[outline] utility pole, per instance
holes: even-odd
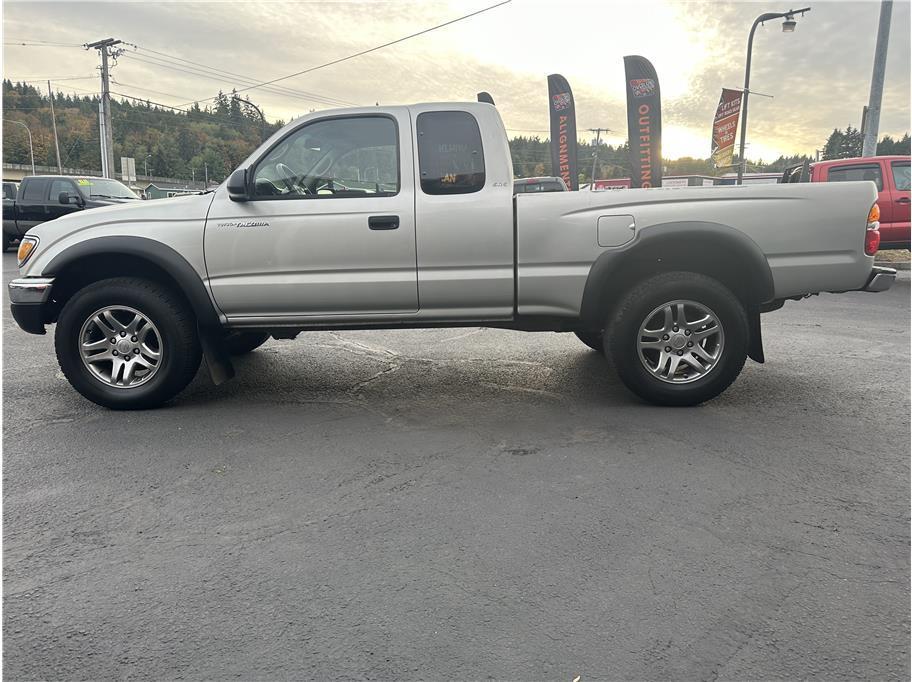
[[[594,190],[595,174],[598,155],[598,149],[600,141],[600,136],[601,132],[611,132],[611,129],[595,128],[597,129],[589,129],[590,132],[596,132],[597,136],[596,135],[595,148],[593,154],[593,160],[590,185],[590,190]]]
[[[208,166],[207,162],[204,162],[205,180],[205,188],[208,189],[209,181],[208,170]]]
[[[105,177],[112,178],[114,173],[114,163],[113,132],[111,118],[111,103],[109,77],[109,58],[115,58],[122,53],[122,49],[114,50],[110,49],[122,43],[122,41],[109,38],[84,45],[86,49],[97,49],[101,56],[101,100],[103,123],[103,173]]]
[[[862,156],[867,157],[876,155],[877,140],[883,90],[893,2],[889,0],[882,0],[880,13],[868,107],[865,121]]]
[[[54,105],[54,96],[51,87],[51,83],[49,79],[47,82],[48,88],[52,122],[56,156],[59,175],[63,173],[58,138]]]

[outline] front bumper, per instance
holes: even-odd
[[[879,292],[887,290],[894,284],[896,277],[896,269],[874,266],[865,286],[860,290],[870,292]]]
[[[45,317],[44,304],[49,300],[54,278],[31,277],[12,280],[9,285],[9,292],[12,316],[22,330],[33,334],[45,334]]]

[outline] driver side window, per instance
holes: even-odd
[[[395,121],[389,117],[372,115],[337,118],[317,121],[302,127],[281,141],[257,163],[254,178],[254,196],[258,198],[285,198],[292,199],[371,196],[391,196],[398,193],[400,184],[399,167],[398,132]]]

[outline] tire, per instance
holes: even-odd
[[[578,331],[574,333],[580,341],[590,348],[600,353],[604,353],[604,339],[602,334],[593,332],[583,331]]]
[[[2,239],[2,250],[4,253],[10,249],[13,245],[15,239],[12,235],[7,235],[4,231]]]
[[[251,352],[266,342],[270,337],[269,333],[249,332],[231,332],[226,339],[226,346],[229,353],[234,356],[243,355]]]
[[[194,377],[200,365],[202,353],[193,314],[181,297],[170,289],[147,279],[123,277],[98,281],[78,291],[64,306],[58,318],[55,333],[55,347],[60,368],[72,386],[88,400],[112,409],[143,409],[159,406],[182,391]],[[82,343],[97,347],[86,351],[93,354],[91,360],[83,358]],[[136,317],[143,317],[145,322],[136,323]]]
[[[605,352],[625,386],[638,396],[651,403],[668,406],[690,406],[699,404],[720,395],[738,376],[746,360],[749,335],[748,317],[744,305],[728,288],[712,278],[692,272],[669,272],[652,277],[638,284],[623,296],[606,327]],[[664,329],[677,323],[682,304],[687,325],[671,326],[668,335],[663,334]],[[706,314],[714,320],[701,326],[692,322],[709,319]],[[662,365],[662,352],[670,348]],[[691,363],[704,368],[699,372]]]

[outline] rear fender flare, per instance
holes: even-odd
[[[751,324],[750,358],[763,363],[763,353],[760,333],[759,306],[774,298],[774,284],[768,261],[759,246],[744,233],[723,224],[697,221],[679,221],[650,226],[641,230],[633,241],[623,247],[604,251],[592,265],[584,289],[580,310],[581,323],[586,329],[601,330],[615,304],[623,293],[644,277],[673,270],[688,270],[712,276],[731,288],[745,304]]]

